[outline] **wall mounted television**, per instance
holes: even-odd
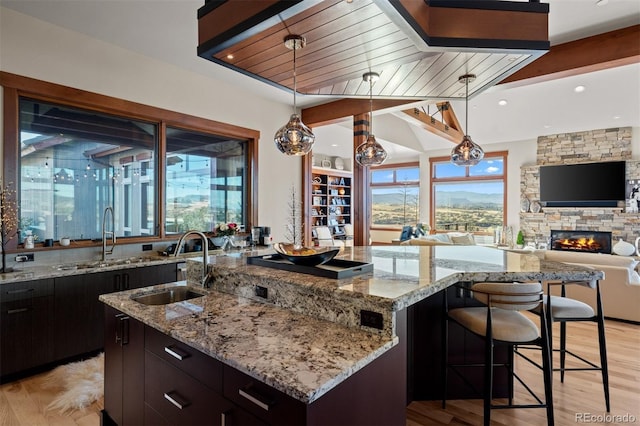
[[[540,199],[542,206],[549,207],[618,207],[620,202],[625,200],[626,178],[624,161],[609,161],[611,162],[588,163],[578,164],[541,166],[539,171],[540,183]]]

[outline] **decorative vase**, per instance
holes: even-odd
[[[634,245],[626,242],[620,238],[616,244],[612,248],[612,252],[618,255],[623,256],[631,256],[635,253],[636,249]]]

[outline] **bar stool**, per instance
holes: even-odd
[[[539,315],[539,326],[520,312],[532,310],[544,311],[542,283],[476,283],[469,287],[456,286],[472,292],[473,298],[485,306],[463,307],[449,310],[446,291],[444,300],[443,343],[442,367],[444,375],[444,390],[442,406],[446,408],[448,370],[451,369],[473,388],[458,370],[465,367],[477,367],[478,365],[457,365],[448,363],[448,329],[450,320],[476,335],[484,339],[484,379],[482,395],[484,402],[484,425],[490,425],[491,409],[522,408],[546,408],[547,425],[554,425],[552,382],[551,350],[548,337],[547,315]],[[494,345],[506,345],[512,349],[519,344],[532,345],[541,348],[544,385],[544,403],[515,372],[511,360],[505,364],[494,364]],[[505,366],[509,374],[509,395],[507,404],[493,404],[493,372],[495,366]],[[518,380],[535,399],[538,404],[515,404],[513,400],[513,379]]]
[[[564,383],[565,371],[589,371],[593,370],[601,372],[605,399],[606,411],[610,413],[610,400],[607,356],[604,321],[604,316],[600,291],[599,280],[594,281],[564,282],[548,282],[545,298],[547,321],[549,325],[549,338],[552,346],[552,326],[554,322],[560,322],[560,348],[551,350],[560,353],[560,368],[554,368],[554,371],[560,371],[561,382]],[[597,324],[600,356],[600,366],[567,349],[566,340],[566,323],[579,321],[595,322]],[[596,293],[596,313],[590,305],[566,296],[566,285],[580,285],[595,289]],[[567,354],[581,361],[586,366],[568,368],[565,364]],[[551,292],[552,286],[560,286],[560,296],[554,296]]]

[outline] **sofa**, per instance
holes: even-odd
[[[548,250],[536,251],[537,255],[546,260],[587,266],[604,272],[605,276],[600,282],[600,287],[605,317],[610,318],[640,323],[640,276],[637,271],[639,260],[632,257],[604,254]],[[567,296],[587,303],[595,310],[596,302],[596,291],[588,287],[577,285],[568,285],[567,290]],[[554,294],[560,291],[560,286],[552,286]]]
[[[424,246],[445,245],[476,245],[474,235],[470,233],[456,232],[447,233],[431,234],[409,239],[401,242],[400,245],[420,245]]]

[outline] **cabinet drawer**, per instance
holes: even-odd
[[[224,365],[224,396],[252,414],[270,424],[279,425],[297,425],[304,424],[306,419],[306,404],[299,401],[231,367]]]
[[[145,403],[154,410],[170,424],[175,425],[222,425],[222,413],[232,406],[221,395],[205,386],[190,376],[146,350],[145,355]]]
[[[32,298],[52,295],[54,292],[54,279],[45,279],[41,280],[15,283],[10,283],[1,285],[0,300],[1,303]]]
[[[222,363],[195,349],[166,335],[151,327],[146,327],[145,336],[145,346],[147,350],[153,353],[163,360],[171,364],[195,378],[213,390],[222,392]]]

